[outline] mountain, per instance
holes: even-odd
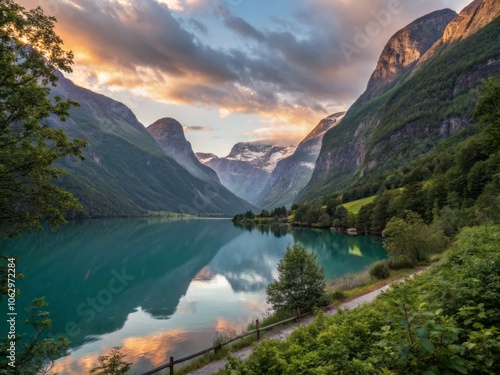
[[[443,35],[409,68],[402,69],[373,92],[373,86],[368,85],[367,90],[349,110],[341,123],[325,134],[321,151],[310,181],[299,197],[300,201],[310,200],[331,193],[351,188],[377,176],[385,176],[391,171],[404,165],[419,156],[434,149],[438,143],[468,125],[478,99],[481,81],[491,76],[500,74],[500,16],[499,2],[495,0],[479,0],[474,2],[447,24],[448,16],[442,18]],[[392,60],[390,55],[404,54],[402,50],[386,47],[377,67],[384,66],[384,61]],[[423,32],[428,29],[427,15],[411,24],[417,35],[421,23]],[[374,72],[371,82],[380,74]],[[387,45],[394,45],[392,38]],[[417,55],[416,50],[408,55]]]
[[[386,45],[380,57],[375,70],[372,75],[368,83],[366,91],[361,97],[358,103],[365,103],[379,94],[386,87],[396,82],[399,77],[412,68],[425,53],[442,37],[446,27],[457,15],[453,10],[447,9],[435,11],[416,20],[393,35]]]
[[[212,181],[208,182],[195,177],[165,154],[145,128],[137,119],[130,109],[123,104],[107,97],[75,85],[61,74],[57,86],[50,94],[73,99],[80,104],[80,108],[72,108],[70,117],[63,123],[54,117],[48,119],[49,125],[58,129],[63,129],[70,138],[88,139],[90,143],[84,150],[86,160],[82,161],[73,157],[67,157],[57,164],[67,170],[68,174],[60,179],[59,184],[75,194],[84,207],[83,211],[70,213],[72,217],[96,217],[139,216],[151,211],[166,211],[193,214],[208,214],[229,216],[250,209],[252,206],[234,195],[221,185]]]
[[[195,153],[195,155],[202,164],[204,164],[214,159],[218,158],[218,156],[212,153]]]
[[[193,151],[191,145],[186,139],[182,125],[174,119],[170,118],[161,118],[146,128],[160,147],[169,157],[173,159],[195,177],[205,181],[212,181],[219,184],[220,181],[215,171],[204,165],[198,160]]]
[[[422,58],[419,62],[419,66],[432,57],[442,53],[450,46],[459,41],[469,37],[493,21],[500,13],[500,3],[496,0],[475,0],[470,4],[456,17],[448,24],[442,36]]]
[[[327,117],[320,122],[297,147],[292,155],[279,161],[276,167],[273,171],[266,187],[262,192],[259,201],[256,202],[256,206],[271,210],[274,208],[283,206],[290,207],[295,200],[300,191],[306,186],[312,175],[316,161],[320,152],[324,134],[333,127],[339,124],[346,112],[340,112]]]
[[[238,196],[253,204],[259,199],[262,192],[271,176],[271,172],[275,169],[277,163],[293,153],[295,147],[289,146],[281,146],[273,145],[261,142],[244,142],[234,145],[229,155],[223,158],[203,158],[205,164],[216,171],[223,185]]]

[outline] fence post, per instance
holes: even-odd
[[[295,314],[297,322],[300,322],[301,316],[301,312],[300,308],[296,308],[295,310]]]
[[[257,341],[261,340],[260,339],[260,328],[259,319],[256,319],[256,323],[257,337]]]
[[[170,359],[170,375],[174,375],[174,357],[171,356]]]

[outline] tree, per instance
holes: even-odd
[[[283,257],[278,264],[279,279],[270,283],[266,289],[267,301],[275,311],[288,311],[298,308],[309,311],[316,307],[325,306],[328,302],[325,291],[324,272],[323,268],[317,263],[315,253],[309,252],[302,246],[295,243],[293,247],[288,247]]]
[[[47,338],[42,338],[44,333],[52,328],[52,321],[49,317],[49,312],[41,310],[48,305],[43,298],[38,298],[33,301],[33,305],[27,309],[29,318],[24,322],[33,328],[34,334],[24,344],[22,338],[16,335],[15,339],[11,340],[8,336],[0,345],[0,351],[1,357],[0,368],[10,368],[5,361],[10,361],[9,356],[9,352],[11,341],[22,342],[22,351],[18,351],[15,362],[15,368],[11,368],[12,371],[5,373],[19,375],[45,374],[49,372],[53,365],[55,360],[65,354],[70,344],[69,340],[60,335],[57,339]]]
[[[99,365],[91,370],[89,374],[106,375],[125,375],[131,367],[130,363],[124,361],[123,359],[127,355],[121,354],[119,347],[114,347],[107,356],[99,356],[98,359]]]
[[[410,266],[415,266],[418,262],[427,261],[429,254],[435,253],[444,250],[447,243],[446,237],[440,232],[435,233],[431,228],[424,223],[422,219],[417,213],[410,211],[405,211],[405,219],[394,217],[388,222],[386,229],[382,232],[385,238],[384,244],[392,260],[397,260],[398,263]]]
[[[308,213],[312,206],[308,203],[303,203],[295,210],[294,219],[294,221],[300,224],[307,222],[307,218],[306,217]]]
[[[11,0],[5,0],[0,3],[0,237],[16,235],[23,229],[40,227],[40,221],[45,220],[55,227],[66,222],[64,216],[67,209],[80,207],[76,199],[68,192],[55,186],[54,182],[65,170],[50,167],[56,160],[67,155],[73,155],[82,158],[81,150],[87,141],[75,140],[69,141],[62,130],[51,129],[43,120],[53,115],[63,120],[68,116],[70,107],[77,103],[57,97],[50,98],[50,86],[56,86],[59,71],[71,72],[73,54],[62,49],[62,41],[54,32],[55,18],[45,15],[40,7],[28,11]]]

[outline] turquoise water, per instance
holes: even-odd
[[[77,222],[72,222],[55,232],[45,231],[27,235],[0,244],[2,254],[19,256],[17,271],[25,274],[26,278],[17,282],[21,293],[17,300],[18,311],[28,306],[35,297],[45,296],[53,323],[53,335],[64,334],[72,341],[70,355],[58,360],[51,373],[66,374],[86,374],[96,363],[97,356],[105,354],[114,346],[120,346],[128,361],[134,363],[131,373],[140,373],[167,362],[170,355],[179,358],[211,346],[217,334],[238,333],[250,322],[260,317],[268,308],[265,299],[265,288],[277,275],[276,266],[287,246],[297,242],[316,252],[328,279],[337,278],[349,273],[358,272],[375,261],[387,257],[378,239],[365,236],[352,236],[326,231],[281,227],[236,227],[228,220],[163,221],[159,219],[112,219]],[[18,322],[18,332],[23,329]]]

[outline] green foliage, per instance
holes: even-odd
[[[61,335],[57,339],[47,338],[42,338],[45,333],[50,330],[52,326],[52,322],[47,311],[42,310],[47,305],[43,297],[33,300],[33,305],[27,309],[28,317],[24,322],[32,328],[33,334],[28,338],[16,336],[14,340],[7,338],[2,342],[0,349],[1,357],[0,368],[10,370],[5,374],[20,375],[46,374],[52,367],[55,360],[65,354],[69,346],[70,342]],[[9,367],[7,364],[8,349],[11,341],[15,341],[17,349],[15,364],[15,368]]]
[[[80,208],[78,202],[70,193],[57,187],[52,182],[65,172],[59,168],[51,168],[52,164],[58,159],[67,155],[82,157],[81,149],[86,145],[85,141],[76,140],[69,141],[63,131],[50,128],[41,122],[53,114],[63,121],[69,113],[70,106],[77,104],[69,100],[63,100],[57,96],[50,100],[50,85],[55,86],[58,79],[57,70],[69,72],[73,57],[72,52],[65,52],[61,47],[62,41],[54,32],[55,18],[45,15],[40,7],[28,11],[11,0],[5,0],[0,5],[0,185],[0,237],[16,235],[23,229],[40,228],[40,220],[45,220],[55,227],[66,222],[64,216],[68,208]]]
[[[420,374],[497,374],[500,361],[500,314],[497,309],[500,292],[500,226],[469,229],[460,235],[456,246],[452,248],[440,263],[424,274],[396,285],[390,290],[384,293],[374,302],[349,311],[339,311],[335,316],[317,315],[313,324],[298,328],[283,342],[267,340],[257,345],[246,362],[231,358],[226,369],[218,374],[397,374],[401,375]]]
[[[286,217],[288,212],[286,208],[286,207],[282,206],[284,207],[278,207],[271,211],[270,216],[273,217]]]
[[[405,219],[393,217],[382,234],[387,238],[384,241],[384,245],[388,251],[391,257],[404,259],[410,265],[415,266],[417,263],[427,261],[430,254],[440,252],[446,247],[447,241],[446,237],[440,233],[436,233],[428,226],[423,221],[419,215],[407,210]]]
[[[370,275],[380,280],[387,279],[390,275],[390,270],[388,265],[386,261],[378,261],[371,266],[369,271]]]
[[[119,347],[115,347],[110,351],[109,355],[103,356],[99,356],[98,361],[99,365],[93,368],[90,372],[90,374],[105,375],[125,375],[132,365],[122,359],[127,355],[122,354]]]
[[[279,279],[270,283],[266,289],[267,301],[275,311],[289,311],[299,307],[304,311],[311,311],[315,307],[324,306],[328,304],[325,291],[324,272],[323,268],[317,263],[316,259],[317,255],[313,252],[309,253],[304,247],[298,244],[294,244],[293,247],[288,247],[278,265]]]

